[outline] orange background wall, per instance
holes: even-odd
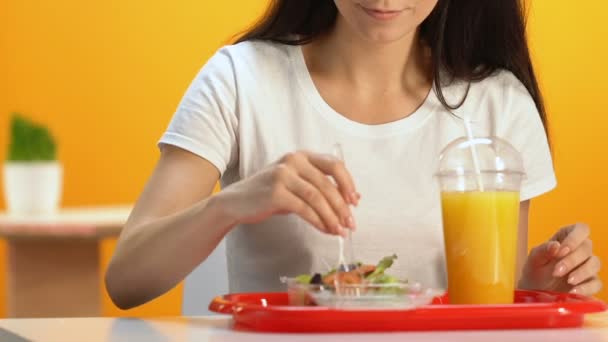
[[[608,201],[605,195],[608,191],[608,178],[605,171],[608,166],[608,155],[606,151],[608,144],[608,111],[605,102],[608,91],[608,48],[606,44],[608,32],[604,14],[608,11],[608,2],[601,0],[588,0],[569,5],[562,1],[530,0],[531,6],[529,29],[534,58],[547,104],[559,188],[551,193],[533,202],[530,229],[530,245],[535,245],[550,237],[559,226],[579,221],[587,223],[591,226],[595,252],[599,255],[604,265],[601,274],[605,286],[599,297],[608,300],[608,208]]]
[[[172,3],[140,0],[84,2],[73,0],[39,1],[17,0],[0,0],[0,160],[5,156],[8,116],[11,111],[20,111],[49,126],[58,138],[66,175],[63,205],[67,206],[130,203],[136,199],[158,156],[155,145],[185,89],[205,60],[220,46],[259,15],[267,0],[204,1],[184,0]],[[535,245],[547,238],[561,225],[579,220],[587,222],[592,226],[596,251],[608,265],[608,237],[606,213],[608,207],[602,194],[608,193],[608,179],[603,172],[608,163],[604,137],[608,127],[608,119],[603,101],[608,93],[608,69],[604,64],[608,57],[608,49],[602,45],[608,35],[608,27],[601,24],[608,5],[602,0],[590,0],[566,7],[560,1],[531,1],[530,30],[533,51],[548,105],[559,185],[555,192],[534,201],[529,242]],[[180,313],[181,287],[136,311],[121,313],[105,298],[103,311],[108,315],[167,315]],[[105,241],[100,248],[105,263],[108,259],[115,241]],[[0,243],[0,280],[3,274],[5,248]],[[0,315],[4,307],[0,296]],[[600,295],[608,300],[608,291]],[[5,284],[0,281],[0,292]],[[4,205],[0,196],[0,209]]]
[[[115,0],[97,1],[58,0],[54,1],[0,0],[0,160],[4,160],[9,115],[10,111],[20,111],[49,126],[58,138],[60,157],[65,169],[64,206],[134,203],[158,157],[156,144],[186,88],[209,56],[235,34],[249,25],[265,9],[266,1],[235,0],[227,1],[186,0],[174,1]],[[181,309],[181,287],[162,298],[132,312],[120,313],[105,296],[102,308],[107,315],[163,315],[179,314]],[[109,239],[101,244],[102,259],[107,263],[115,242]],[[0,280],[3,275],[5,248],[0,244]],[[0,209],[5,206],[0,197]],[[0,302],[0,314],[5,309]],[[4,282],[0,281],[1,292]]]

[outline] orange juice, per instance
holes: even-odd
[[[450,302],[454,304],[492,304],[513,303],[514,295],[516,255],[519,212],[519,193],[512,191],[471,191],[469,192],[445,192],[441,193],[443,222],[448,274],[448,287]]]

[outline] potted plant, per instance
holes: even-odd
[[[45,215],[52,214],[57,211],[62,191],[63,170],[61,165],[57,160],[57,153],[56,142],[46,127],[37,124],[16,113],[12,115],[10,126],[10,138],[8,149],[7,159],[4,165],[4,184],[5,198],[9,213],[17,215]]]

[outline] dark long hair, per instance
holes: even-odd
[[[442,104],[449,110],[457,109],[464,103],[467,94],[456,104],[448,104],[440,86],[447,81],[441,78],[446,72],[450,80],[457,79],[472,82],[478,81],[501,69],[509,70],[521,81],[533,98],[546,131],[548,131],[546,113],[543,100],[533,68],[526,37],[525,7],[520,0],[439,0],[433,11],[420,27],[420,37],[431,49],[433,68],[434,90]],[[272,0],[267,12],[258,23],[239,37],[237,42],[252,40],[264,40],[292,45],[302,45],[310,42],[320,35],[330,31],[336,20],[338,11],[333,0]]]

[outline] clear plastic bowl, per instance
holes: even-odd
[[[281,278],[287,285],[289,305],[302,306],[319,306],[343,309],[392,309],[407,310],[430,304],[436,296],[442,295],[444,291],[426,288],[418,283],[365,284],[332,286],[311,284],[304,284],[297,282],[295,278]]]

